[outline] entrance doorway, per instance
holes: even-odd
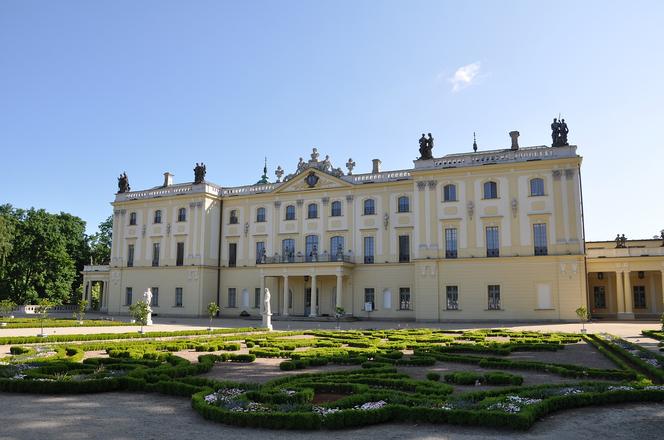
[[[311,313],[311,288],[306,288],[305,290],[304,313],[305,316],[309,316]],[[318,315],[319,308],[320,306],[320,301],[319,290],[317,287],[316,291],[317,307],[316,314]]]

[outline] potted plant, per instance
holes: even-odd
[[[212,302],[208,304],[207,309],[210,324],[209,325],[208,330],[212,331],[212,321],[213,319],[217,314],[220,310],[220,307],[214,302]]]
[[[139,333],[143,334],[144,332],[143,328],[147,323],[147,319],[150,312],[148,303],[144,301],[137,301],[136,303],[132,304],[129,308],[130,315],[134,318],[135,322],[140,323],[140,328]]]
[[[341,329],[340,328],[340,322],[341,316],[342,318],[345,313],[345,309],[342,307],[336,307],[335,312],[335,316],[337,323],[337,330]]]
[[[44,331],[44,321],[48,316],[48,311],[52,308],[58,304],[54,301],[53,301],[48,298],[42,298],[38,301],[36,311],[39,316],[40,322],[41,332],[38,336],[42,337],[46,337],[48,335]]]
[[[0,314],[4,317],[8,317],[10,320],[14,317],[12,313],[16,306],[16,304],[12,301],[8,299],[7,299],[0,301]],[[7,325],[6,321],[1,323],[3,327]]]
[[[88,301],[84,300],[80,300],[78,303],[78,308],[75,314],[75,318],[77,318],[79,325],[83,325],[85,313],[88,305]]]
[[[582,306],[577,309],[576,308],[576,313],[580,320],[582,324],[582,328],[581,333],[586,333],[585,324],[590,318],[590,314],[586,308]]]

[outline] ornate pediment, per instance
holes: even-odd
[[[325,172],[317,169],[309,169],[305,172],[301,173],[283,184],[279,188],[275,190],[275,193],[295,192],[301,191],[327,189],[346,188],[351,187],[351,184]]]

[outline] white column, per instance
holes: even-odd
[[[661,270],[661,280],[660,284],[661,290],[661,296],[660,298],[661,302],[659,310],[662,311],[662,307],[664,307],[664,270]]]
[[[336,296],[335,307],[341,307],[342,305],[342,292],[343,278],[343,274],[340,272],[338,272],[337,275]],[[335,312],[336,314],[336,309]]]
[[[317,304],[316,285],[317,287],[316,280],[316,273],[314,272],[311,277],[311,304],[310,317],[316,317],[317,315]]]
[[[290,299],[289,286],[289,281],[288,276],[286,273],[284,276],[283,274],[284,284],[284,292],[283,299],[284,297],[283,311],[282,315],[284,316],[288,316],[288,307]]]
[[[261,269],[260,274],[260,313],[263,314],[264,310],[265,290],[265,282],[264,273]]]

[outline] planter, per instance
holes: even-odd
[[[587,333],[587,329],[582,329],[579,331],[583,334],[586,334]]]
[[[41,333],[36,336],[40,337],[45,338],[49,335],[45,333]]]
[[[0,322],[0,326],[5,327],[7,326],[7,323],[6,322],[2,322],[1,324]]]

